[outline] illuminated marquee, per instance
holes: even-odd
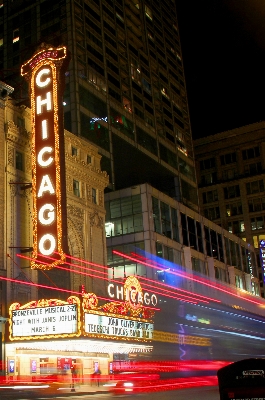
[[[63,239],[63,233],[67,224],[63,222],[62,197],[62,188],[66,185],[62,179],[61,166],[64,170],[63,130],[62,119],[62,73],[68,61],[66,47],[44,49],[38,52],[27,62],[21,67],[21,75],[26,77],[30,82],[31,98],[32,120],[32,170],[33,176],[32,187],[34,212],[33,213],[33,252],[31,268],[49,269],[64,262],[65,258]],[[48,263],[46,257],[50,257],[52,262]]]
[[[57,338],[82,336],[96,338],[112,339],[136,341],[153,341],[154,327],[153,321],[154,313],[154,309],[143,305],[141,299],[142,292],[140,283],[136,277],[128,277],[124,285],[125,291],[131,289],[133,291],[126,301],[121,302],[117,301],[112,301],[99,306],[97,296],[92,293],[87,293],[82,289],[82,300],[75,296],[71,296],[65,301],[54,299],[46,300],[32,301],[24,305],[18,303],[14,303],[10,306],[9,311],[10,318],[9,325],[10,340],[24,340]],[[138,298],[139,302],[134,301]],[[137,293],[140,293],[139,298]]]
[[[81,335],[80,306],[80,301],[78,297],[70,296],[67,301],[63,301],[55,299],[49,300],[32,301],[22,306],[18,303],[13,303],[10,307],[9,311],[10,317],[10,340],[24,340],[39,339],[52,338],[75,337]]]
[[[116,301],[108,303],[102,306],[98,307],[98,301],[96,295],[91,293],[83,293],[83,322],[84,336],[103,338],[143,341],[149,341],[153,339],[154,325],[152,319],[154,315],[154,310],[144,305],[145,294],[144,296],[139,280],[134,276],[130,276],[126,280],[121,290],[118,286],[118,292],[125,301]],[[116,287],[111,283],[108,288],[110,297],[114,297],[113,291]],[[145,300],[150,304],[150,299],[152,296],[148,295]],[[157,299],[153,300],[156,305]]]
[[[92,336],[103,335],[106,337],[112,337],[129,339],[148,340],[153,339],[153,331],[154,327],[153,323],[145,321],[129,319],[115,317],[113,316],[107,316],[99,314],[87,313],[86,312],[84,322],[84,330],[86,334]]]

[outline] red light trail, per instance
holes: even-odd
[[[165,286],[171,288],[170,286],[161,283],[147,278],[143,279],[148,281],[156,283],[156,286],[143,282],[141,286],[148,288],[152,287],[152,293],[171,298],[177,300],[188,302],[194,304],[198,304],[198,302],[209,303],[209,300],[215,301],[219,301],[212,299],[190,292],[190,296],[180,293],[176,293],[172,291],[162,288],[157,287],[157,285]],[[81,266],[67,262],[63,263],[76,268],[82,269],[89,270],[93,271],[93,273],[84,272],[66,268],[58,265],[55,268],[62,270],[66,270],[66,271],[79,274],[85,276],[94,277],[98,277],[93,269]],[[101,276],[98,278],[120,284],[120,281],[114,279],[110,279],[107,275],[107,273],[102,271],[96,271],[96,272],[106,276]],[[32,258],[18,254],[17,255],[18,257],[30,260]],[[45,258],[53,261],[53,258],[46,256]],[[179,289],[173,288],[176,292]],[[49,264],[49,262],[46,263]]]
[[[146,290],[150,290],[152,287],[152,291],[156,294],[182,301],[186,301],[194,304],[198,304],[198,302],[206,303],[212,301],[221,303],[221,301],[207,296],[205,296],[174,287],[145,277],[141,277],[142,283],[141,281],[142,287]],[[67,258],[74,260],[86,265],[93,266],[103,269],[104,270],[96,270],[85,266],[81,266],[70,262],[63,263],[72,267],[75,269],[70,269],[60,266],[56,266],[56,268],[85,276],[102,279],[119,284],[121,284],[120,280],[113,279],[109,278],[107,273],[108,267],[67,255]],[[206,281],[205,279],[199,279],[187,273],[178,272],[174,271],[170,271],[171,274],[187,279],[187,278],[193,281],[238,298],[259,305],[263,305],[260,301],[256,300],[248,299],[222,287],[216,285]],[[119,256],[144,265],[157,270],[159,268],[164,267],[155,262],[155,267],[152,262],[144,261],[140,255],[139,259],[135,256],[133,257],[113,249],[113,253]],[[17,253],[18,257],[31,260],[31,258]],[[91,271],[91,273],[75,270],[80,269],[87,271]],[[45,256],[46,260],[53,260],[53,258]],[[43,264],[50,264],[48,262]]]
[[[204,285],[210,287],[214,289],[241,299],[242,299],[242,297],[233,292],[219,286],[209,283],[211,282],[207,282],[204,280],[195,278],[191,275],[189,274],[188,278],[193,281]],[[136,257],[132,257],[113,249],[113,253],[123,258],[128,259],[132,261],[140,263],[147,266],[151,268],[158,269],[158,267],[153,265],[149,262],[139,261]],[[174,271],[170,271],[171,274],[185,278],[187,278],[187,274]],[[249,299],[243,298],[247,301],[258,305],[265,305],[262,302],[254,300],[247,298]]]

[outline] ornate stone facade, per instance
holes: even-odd
[[[1,275],[5,275],[9,278],[24,281],[38,281],[38,272],[30,269],[29,265],[30,249],[32,245],[32,210],[31,183],[32,178],[31,157],[31,142],[30,109],[15,106],[8,100],[0,111],[0,125],[5,127],[5,132],[1,132],[1,146],[3,150],[0,155],[1,179],[0,203],[1,207],[0,216],[0,263]],[[76,258],[97,264],[106,265],[106,257],[104,190],[108,183],[108,176],[100,167],[100,157],[96,147],[85,140],[78,138],[69,132],[65,130],[65,143],[67,198],[67,228],[69,255]],[[30,285],[26,287],[22,284],[13,284],[7,283],[7,302],[18,301],[24,302],[34,298],[42,296],[41,291]],[[80,285],[84,285],[88,291],[95,288],[95,283],[88,273],[78,274],[73,266],[77,262],[70,258],[71,284],[71,289],[75,291],[79,290]],[[27,258],[23,259],[16,255],[21,252]]]

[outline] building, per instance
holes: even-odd
[[[260,241],[265,240],[265,198],[264,193],[265,165],[264,161],[265,147],[264,137],[265,129],[264,121],[196,140],[194,142],[198,175],[200,207],[201,213],[207,218],[251,244],[255,247],[258,261],[259,261]],[[263,272],[260,267],[259,277],[262,295],[264,296]]]
[[[108,254],[108,265],[110,269],[110,278],[120,278],[135,274],[148,277],[160,281],[175,285],[171,271],[178,267],[195,275],[207,276],[215,282],[220,282],[259,296],[259,285],[254,248],[238,237],[227,231],[199,214],[147,184],[143,184],[105,195],[106,219],[106,231]],[[136,249],[145,251],[148,255],[154,255],[163,260],[167,260],[164,267],[160,270],[145,267],[135,260],[123,259],[117,254],[113,253],[113,250],[125,254],[138,251]],[[187,290],[190,284],[188,280],[182,283]]]
[[[110,180],[107,190],[118,190],[125,187],[148,182],[159,190],[197,210],[197,191],[187,98],[175,4],[173,0],[158,1],[124,0],[107,1],[69,0],[55,2],[51,0],[23,1],[18,0],[14,2],[3,0],[0,5],[0,79],[15,88],[14,97],[24,105],[28,100],[27,86],[20,76],[20,66],[30,58],[43,41],[54,46],[67,45],[72,57],[66,76],[66,85],[64,97],[64,108],[65,128],[78,136],[86,139],[98,147],[101,158],[101,168],[108,173]]]

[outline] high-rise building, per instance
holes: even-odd
[[[161,191],[192,208],[197,210],[197,191],[188,107],[176,11],[175,1],[171,0],[156,1],[138,0],[41,0],[13,1],[1,0],[0,5],[0,79],[15,88],[13,96],[22,104],[28,102],[27,85],[20,76],[20,66],[30,58],[41,43],[47,43],[54,46],[67,45],[71,55],[71,61],[66,76],[64,107],[65,128],[71,132],[88,140],[97,146],[102,157],[101,168],[109,173],[110,181],[107,190],[111,191],[147,182]]]
[[[264,137],[265,125],[263,120],[262,122],[241,127],[194,141],[194,146],[197,165],[199,188],[199,194],[201,210],[205,217],[213,221],[225,229],[255,246],[258,260],[259,261],[260,245],[265,239],[265,183],[265,165],[264,161],[265,147]],[[260,277],[261,293],[264,298],[264,281],[262,268],[260,264]]]

